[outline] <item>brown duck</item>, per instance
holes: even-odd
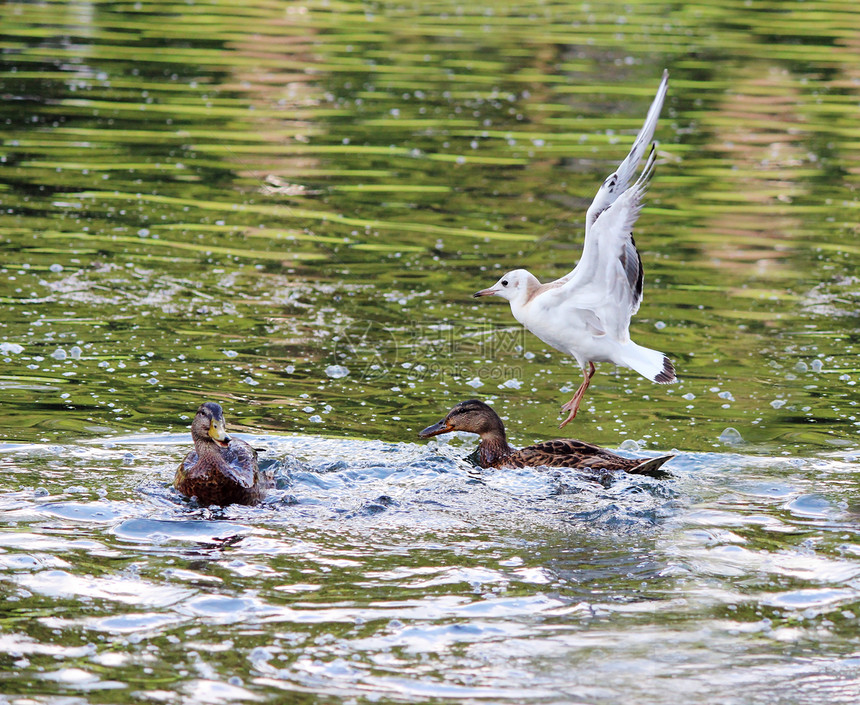
[[[426,438],[454,431],[464,431],[480,435],[480,441],[476,452],[478,464],[483,468],[524,467],[544,466],[606,471],[619,471],[665,478],[670,473],[660,469],[663,464],[675,456],[670,455],[646,459],[633,459],[622,457],[596,445],[573,439],[555,439],[516,450],[508,444],[503,423],[497,413],[488,405],[478,400],[469,400],[456,404],[444,419],[420,432],[419,437]]]
[[[256,452],[246,441],[229,437],[226,432],[226,425],[221,405],[208,401],[199,407],[191,426],[191,434],[196,448],[188,453],[176,471],[174,486],[179,492],[188,497],[196,497],[199,504],[204,506],[237,504],[252,505],[258,503],[273,485],[273,478],[270,472],[260,472]]]

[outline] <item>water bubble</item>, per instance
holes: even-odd
[[[308,421],[312,423],[322,423],[323,419],[320,415],[312,415],[314,416],[309,417]]]
[[[695,395],[692,393],[687,393],[683,395],[682,394],[682,398],[689,401],[695,399]]]
[[[808,371],[808,367],[806,363],[802,361],[798,361],[794,367],[794,370],[798,372],[806,372]]]
[[[636,441],[632,439],[628,439],[619,445],[619,449],[623,450],[636,451],[640,451],[640,444]]]
[[[779,409],[783,407],[786,403],[786,401],[782,399],[776,399],[770,402],[770,406],[775,409]]]
[[[655,324],[655,328],[659,330],[661,330],[665,329],[667,324],[665,322],[661,321],[657,321]]]
[[[51,355],[52,358],[58,360],[65,360],[68,356],[67,352],[61,348],[57,348]]]
[[[466,381],[465,384],[471,387],[476,389],[483,386],[483,382],[477,377],[475,377]]]
[[[520,389],[523,383],[521,380],[513,379],[509,379],[499,385],[499,388]]]
[[[233,350],[222,350],[223,354],[229,358],[233,358],[237,357],[239,353],[237,351]]]
[[[718,440],[727,445],[736,445],[741,444],[744,442],[742,437],[738,430],[732,427],[726,427],[720,435]]]
[[[812,360],[811,367],[812,371],[817,373],[822,371],[823,367],[822,361],[818,359]]]
[[[0,344],[0,353],[7,354],[18,354],[23,352],[24,348],[20,344],[14,343],[4,342]]]
[[[82,354],[82,350],[79,346],[75,345],[70,349],[69,353],[72,359],[79,360]]]
[[[256,386],[259,385],[259,382],[251,377],[247,376],[241,380],[242,383],[247,384],[252,386]]]
[[[49,268],[51,272],[58,273],[62,272],[64,268],[63,267],[63,266],[57,263],[53,263],[55,264],[51,264]]]
[[[326,367],[324,371],[327,376],[333,379],[338,379],[343,378],[349,375],[349,370],[347,367],[340,365],[331,365]]]
[[[730,401],[736,401],[730,391],[723,391],[718,394],[719,397]]]
[[[267,649],[259,646],[252,649],[248,657],[252,661],[259,662],[263,661],[267,661],[273,658],[273,654]]]

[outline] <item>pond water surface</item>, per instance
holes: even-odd
[[[546,2],[163,2],[9,2],[0,18],[0,703],[282,702],[646,703],[853,703],[860,700],[860,542],[858,538],[858,180],[860,176],[860,17],[852,2],[584,3]],[[670,89],[657,132],[660,162],[635,234],[645,268],[645,300],[630,329],[635,340],[672,356],[681,382],[668,388],[601,364],[580,414],[563,432],[632,454],[677,453],[668,481],[624,475],[605,485],[575,474],[533,469],[479,473],[461,460],[474,446],[474,436],[419,442],[415,434],[463,398],[492,401],[518,446],[558,435],[559,408],[579,382],[578,366],[517,327],[505,303],[470,298],[508,269],[525,266],[545,281],[567,273],[579,257],[584,213],[598,186],[628,150],[666,67]],[[252,441],[275,470],[279,487],[261,507],[199,508],[180,499],[168,485],[190,443],[189,420],[204,399],[223,404],[231,430]]]

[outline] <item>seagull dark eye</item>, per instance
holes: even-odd
[[[508,280],[504,280],[501,282],[502,286],[507,286],[508,284]]]

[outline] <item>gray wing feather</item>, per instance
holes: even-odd
[[[590,309],[595,313],[604,329],[622,342],[629,338],[628,330],[630,318],[638,309],[642,299],[643,279],[641,260],[632,236],[632,231],[641,209],[645,192],[654,169],[656,151],[653,147],[638,181],[613,203],[596,222],[592,234],[601,244],[596,253],[596,260],[587,268],[578,267],[573,278],[541,295],[559,300],[568,300],[570,306],[580,309]]]
[[[663,76],[654,99],[650,107],[643,125],[638,134],[630,151],[614,173],[609,176],[599,190],[587,212],[586,219],[586,240],[590,228],[602,212],[614,203],[621,194],[625,192],[640,162],[652,140],[667,91],[668,87],[668,71],[664,70]]]
[[[579,262],[573,270],[557,281],[562,282],[578,278],[582,269],[588,270],[596,266],[600,256],[599,251],[603,246],[598,235],[591,230],[598,220],[628,189],[628,185],[634,174],[636,169],[653,137],[668,88],[668,71],[664,70],[661,82],[647,114],[645,121],[637,136],[629,153],[614,172],[606,179],[596,195],[586,214],[585,233],[583,252]],[[633,262],[639,262],[638,254],[634,257],[632,252],[628,252],[627,260],[631,267]],[[639,286],[639,296],[641,300],[641,286]],[[635,252],[635,244],[631,246]]]

